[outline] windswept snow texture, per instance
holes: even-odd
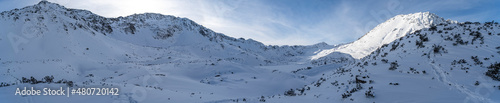
[[[71,9],[44,0],[35,5],[0,13],[0,49],[0,94],[0,103],[23,102],[77,103],[84,102],[127,102],[131,103],[170,102],[176,103],[181,102],[500,102],[500,73],[498,75],[500,51],[499,34],[500,26],[496,22],[478,23],[460,23],[449,21],[427,12],[397,16],[378,26],[357,41],[346,45],[334,46],[323,43],[305,46],[276,46],[266,45],[251,39],[238,39],[215,32],[186,18],[151,13],[130,15],[125,17],[107,18],[97,15],[85,10]],[[119,96],[24,96],[14,95],[16,89],[25,87],[44,88],[63,88],[115,87],[120,89]]]

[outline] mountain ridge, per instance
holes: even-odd
[[[334,47],[323,42],[312,45],[302,46],[298,45],[290,46],[286,45],[282,46],[270,45],[265,45],[258,41],[251,39],[235,38],[224,35],[225,34],[215,32],[187,18],[183,18],[155,13],[151,13],[135,14],[123,17],[109,18],[103,17],[86,10],[74,9],[70,9],[55,3],[46,1],[42,1],[37,4],[32,6],[28,6],[21,9],[16,9],[0,13],[3,18],[14,20],[13,24],[17,23],[24,28],[28,26],[27,30],[35,33],[28,33],[42,36],[49,32],[64,32],[67,34],[81,30],[88,33],[93,36],[98,35],[103,35],[106,39],[110,38],[141,46],[160,48],[173,48],[186,47],[191,49],[200,49],[204,50],[207,47],[216,47],[216,49],[207,49],[211,51],[229,51],[235,54],[240,53],[249,53],[249,56],[253,55],[260,61],[259,65],[264,65],[270,63],[286,63],[290,61],[299,62],[311,62],[306,58],[319,49],[332,48]],[[14,34],[26,34],[23,28],[21,33],[14,32]],[[198,55],[207,55],[196,50]],[[55,26],[56,30],[49,27],[50,25]],[[220,52],[219,56],[225,56]]]
[[[403,15],[378,26],[358,41],[343,45],[330,45],[323,43],[305,46],[287,46],[265,45],[252,39],[238,39],[215,32],[189,19],[154,13],[136,14],[124,17],[106,18],[85,10],[71,9],[64,10],[62,5],[43,1],[36,5],[14,10],[2,12],[0,22],[0,48],[7,48],[0,50],[0,91],[12,91],[18,87],[55,88],[118,87],[120,96],[55,96],[48,98],[44,96],[24,96],[12,95],[12,92],[0,92],[0,102],[23,102],[27,101],[40,102],[210,102],[363,102],[405,102],[409,101],[420,102],[497,102],[500,88],[498,70],[500,51],[500,45],[496,42],[500,37],[500,25],[495,22],[479,23],[446,21],[434,14],[426,12]],[[349,50],[361,50],[365,52],[338,52],[345,47]],[[363,45],[371,42],[373,37],[380,37],[365,49]],[[321,52],[325,55],[314,59],[310,59]],[[333,49],[333,52],[323,52]]]

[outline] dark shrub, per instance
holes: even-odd
[[[496,64],[491,64],[488,68],[489,70],[484,74],[490,77],[494,80],[500,81],[500,73],[499,75],[500,67],[500,63],[494,63]]]

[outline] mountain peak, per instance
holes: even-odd
[[[38,3],[34,5],[25,7],[20,9],[16,9],[18,8],[8,11],[3,11],[2,13],[10,12],[9,13],[9,14],[13,14],[13,13],[17,14],[30,13],[38,13],[45,12],[56,13],[60,13],[68,11],[69,10],[65,7],[56,3],[54,3],[47,1],[43,0]]]
[[[44,0],[41,1],[37,4],[33,6],[38,7],[40,7],[42,9],[66,9],[65,7],[60,5],[56,3],[54,3]]]
[[[322,42],[318,43],[312,45],[314,46],[325,46],[329,45],[325,42]]]
[[[419,12],[408,14],[402,14],[397,16],[417,16],[432,17],[440,17],[436,15],[436,14],[428,12],[428,11],[424,12]]]
[[[424,28],[428,28],[433,25],[437,25],[443,23],[456,23],[449,20],[446,20],[440,17],[435,14],[428,12],[417,12],[417,13],[398,15],[378,25],[373,29],[363,36],[357,40],[351,43],[334,48],[329,50],[325,50],[312,57],[312,59],[317,59],[327,55],[333,52],[339,52],[346,53],[351,55],[355,58],[359,59],[364,57],[383,45],[391,42],[408,34],[413,32]]]
[[[409,18],[429,18],[438,19],[442,18],[437,15],[433,13],[427,12],[417,12],[415,13],[407,14],[403,14],[395,16],[394,18],[402,17]]]
[[[398,15],[394,17],[387,21],[385,22],[391,22],[391,20],[395,20],[400,19],[405,21],[409,21],[409,23],[413,23],[427,27],[431,26],[432,25],[436,25],[441,23],[445,23],[447,21],[437,15],[433,13],[427,12],[418,12],[416,13],[409,14],[403,15]]]

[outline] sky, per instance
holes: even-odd
[[[494,20],[499,22],[500,12],[500,0],[47,0],[47,1],[60,4],[68,8],[84,9],[105,17],[116,17],[142,13],[158,13],[188,18],[206,27],[215,31],[232,37],[239,38],[251,39],[262,42],[267,45],[310,45],[323,42],[333,45],[353,42],[371,30],[377,25],[397,15],[428,11],[446,19],[456,20],[460,22],[473,21],[485,22]],[[36,4],[41,0],[0,0],[0,11],[6,11]]]

